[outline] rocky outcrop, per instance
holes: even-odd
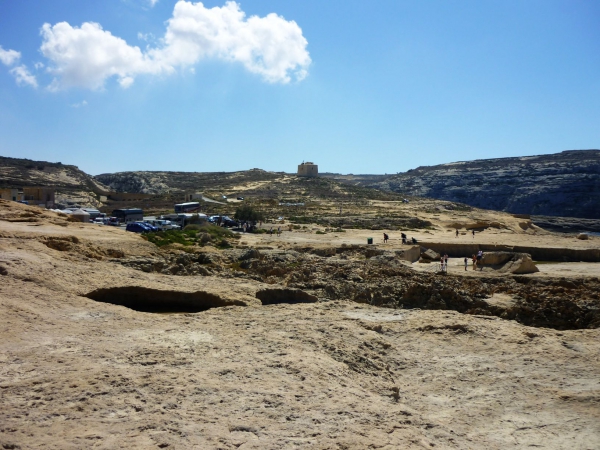
[[[484,254],[480,264],[484,267],[490,267],[500,272],[507,273],[522,274],[535,273],[540,271],[532,260],[530,255],[525,253],[497,252],[492,252]]]
[[[164,260],[123,258],[115,261],[126,266],[147,272],[183,275],[216,275],[222,280],[233,278],[272,285],[263,292],[257,292],[256,296],[263,304],[312,302],[317,300],[351,300],[355,302],[395,308],[413,308],[454,310],[462,313],[501,317],[528,325],[563,329],[600,328],[600,312],[597,307],[599,282],[597,278],[581,279],[572,281],[528,278],[522,274],[537,272],[537,268],[529,255],[521,252],[486,252],[482,263],[484,276],[488,273],[489,278],[478,279],[447,274],[443,277],[427,272],[415,272],[391,251],[384,251],[366,259],[362,258],[370,248],[357,247],[344,253],[344,259],[292,251],[262,250],[248,259],[240,259],[250,252],[234,249],[216,253],[164,255]],[[492,294],[509,296],[512,300],[505,304],[486,301]],[[202,307],[207,301],[203,294],[199,297],[194,305]],[[499,272],[507,275],[498,277]],[[215,307],[211,302],[207,307]]]
[[[451,257],[461,257],[474,255],[480,250],[486,253],[491,252],[527,253],[536,261],[578,262],[600,262],[600,248],[589,248],[585,249],[558,247],[551,248],[547,247],[538,247],[513,245],[503,245],[497,244],[493,245],[485,244],[450,243],[430,242],[425,244],[431,249],[440,254],[447,254]]]
[[[524,214],[600,219],[600,210],[597,206],[600,202],[600,150],[572,150],[550,155],[504,158],[451,163],[433,166],[423,166],[388,178],[384,181],[366,184],[369,186],[404,194],[457,202],[481,208]]]
[[[412,263],[418,261],[421,255],[421,250],[420,246],[411,246],[410,248],[406,249],[397,250],[395,253],[398,259],[407,261]]]

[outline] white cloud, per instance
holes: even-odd
[[[150,4],[150,7],[154,7],[158,2],[160,0],[148,0]]]
[[[94,23],[84,23],[80,28],[72,26],[65,22],[61,22],[54,25],[44,24],[41,30],[43,41],[40,49],[43,55],[53,63],[47,70],[57,77],[53,83],[54,88],[78,86],[93,89],[98,89],[102,88],[106,79],[115,75],[119,80],[129,78],[130,74],[147,72],[145,58],[141,51],[138,47],[131,47],[123,40],[102,29],[101,25]]]
[[[34,68],[38,70],[39,70],[45,67],[45,65],[41,62],[37,62],[34,64]]]
[[[51,61],[48,71],[56,76],[50,88],[57,89],[77,86],[92,89],[101,89],[107,79],[114,76],[123,88],[129,87],[139,75],[154,75],[171,73],[178,69],[190,69],[204,58],[214,58],[240,63],[249,71],[260,75],[268,82],[287,83],[294,79],[301,80],[306,76],[311,60],[306,49],[307,43],[298,24],[271,13],[265,17],[252,16],[248,18],[237,3],[230,1],[222,7],[205,8],[203,4],[180,0],[176,4],[160,47],[150,48],[145,52],[104,30],[97,23],[83,23],[81,27],[73,27],[64,21],[53,26],[44,23],[41,32],[43,40],[40,52]],[[148,37],[140,33],[139,38]]]
[[[7,66],[10,66],[14,64],[19,60],[21,56],[20,52],[18,52],[14,50],[8,49],[10,50],[4,50],[1,45],[0,48],[0,62]]]
[[[70,106],[74,108],[78,108],[82,107],[87,106],[87,101],[85,100],[81,101],[83,102],[73,104]]]
[[[151,33],[144,33],[138,32],[137,36],[139,40],[142,40],[148,42],[155,41],[155,38],[153,34]]]
[[[35,76],[31,74],[25,65],[20,65],[10,70],[10,73],[15,77],[16,81],[19,86],[24,85],[29,85],[37,89],[38,84]]]

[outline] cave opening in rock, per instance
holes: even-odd
[[[95,290],[85,296],[96,301],[124,306],[140,312],[161,313],[195,313],[205,311],[212,308],[228,306],[245,306],[244,302],[240,301],[224,300],[217,295],[201,291],[193,292],[183,292],[153,289],[141,287],[114,287]]]
[[[313,303],[318,301],[317,297],[300,290],[294,289],[268,288],[270,289],[263,289],[256,292],[256,297],[260,300],[263,305],[284,304]]]

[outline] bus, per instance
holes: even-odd
[[[116,217],[120,223],[126,223],[138,221],[143,221],[143,210],[136,208],[130,208],[128,209],[117,209],[112,211],[111,216]]]
[[[200,207],[200,203],[198,202],[185,202],[187,203],[176,204],[174,208],[174,212],[178,214],[181,213],[195,212],[199,211]]]

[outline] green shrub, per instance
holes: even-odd
[[[195,224],[187,225],[184,230],[187,232],[188,230],[192,230],[196,233],[199,232],[203,233],[207,233],[213,238],[231,238],[235,236],[233,232],[226,228],[211,224],[206,223],[204,224]]]
[[[193,245],[193,242],[187,239],[185,233],[179,230],[169,230],[167,231],[161,231],[154,233],[149,233],[145,235],[146,239],[159,247],[171,244],[177,243],[186,246]]]
[[[264,215],[262,212],[255,209],[250,205],[244,205],[236,209],[234,216],[235,219],[243,221],[251,221],[256,222],[264,220]]]

